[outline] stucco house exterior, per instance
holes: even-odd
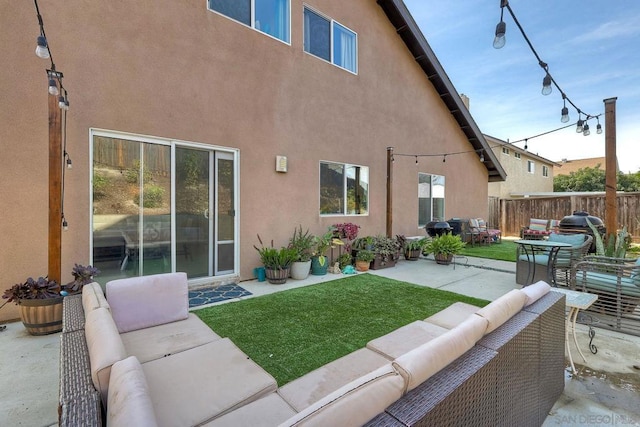
[[[505,141],[485,134],[485,137],[507,174],[507,179],[502,182],[489,182],[488,187],[489,196],[501,199],[519,197],[526,193],[553,192],[553,182],[554,170],[559,164],[518,147]]]
[[[606,157],[594,157],[596,158],[572,159],[568,159],[564,158],[554,165],[554,176],[563,175],[569,175],[573,172],[576,172],[584,168],[595,168],[599,166],[603,171],[605,169],[606,161]],[[617,158],[616,159],[616,172],[619,172],[619,168]]]
[[[436,218],[485,216],[487,211],[487,182],[505,179],[500,157],[492,151],[401,0],[334,0],[172,1],[100,2],[39,0],[48,42],[67,91],[70,107],[66,117],[66,151],[74,166],[65,170],[63,214],[69,229],[62,233],[62,282],[68,281],[73,263],[92,264],[101,269],[100,283],[112,278],[184,270],[192,282],[249,280],[260,262],[254,247],[258,233],[266,244],[285,245],[298,224],[318,235],[337,222],[353,222],[361,226],[361,234],[384,234],[386,225],[387,147],[405,155],[467,153],[439,157],[393,157],[393,234],[421,235],[420,223]],[[0,135],[5,161],[0,173],[2,255],[0,265],[6,287],[32,276],[47,275],[48,126],[47,61],[33,55],[39,27],[32,2],[2,2],[0,9],[0,50],[4,60]]]

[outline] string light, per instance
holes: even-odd
[[[582,131],[583,136],[587,136],[590,135],[590,132],[588,123],[585,123],[583,127],[583,133]]]
[[[37,46],[35,50],[35,54],[39,57],[43,59],[48,59],[50,55],[46,39],[44,36],[41,35],[37,37]]]
[[[567,107],[566,106],[566,96],[563,92],[562,96],[563,98],[563,107],[561,111],[561,122],[564,123],[565,123],[569,122],[570,118],[569,117],[569,112]]]
[[[497,49],[501,49],[505,45],[506,41],[505,35],[506,31],[506,24],[503,20],[503,16],[504,8],[507,4],[507,0],[501,0],[501,11],[500,22],[496,25],[495,36],[493,43],[493,47]]]
[[[602,134],[603,131],[602,128],[601,124],[599,122],[599,117],[596,117],[597,122],[596,131],[597,134]]]

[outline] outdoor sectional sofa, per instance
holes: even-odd
[[[227,339],[218,336],[186,309],[187,286],[185,274],[178,273],[109,281],[105,299],[99,284],[86,285],[81,296],[65,297],[61,344],[60,425],[126,425],[288,426],[431,425],[541,425],[564,388],[564,295],[554,292],[543,282],[508,293],[483,308],[457,303],[423,321],[414,322],[370,342],[364,347],[278,388],[274,379]]]

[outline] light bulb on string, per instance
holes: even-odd
[[[525,141],[524,150],[527,150],[528,148],[528,139],[523,140]]]
[[[443,155],[443,159],[442,162],[445,163],[446,161],[446,155],[447,154]]]
[[[543,79],[543,85],[541,93],[546,96],[552,93],[552,89],[551,82],[552,84],[551,76],[547,73]]]
[[[590,134],[589,126],[588,123],[585,123],[583,127],[583,136],[589,136]]]
[[[577,122],[576,132],[578,133],[582,133],[583,131],[583,127],[584,123],[580,117],[579,120]]]
[[[500,2],[501,14],[499,23],[496,25],[494,41],[493,42],[493,47],[496,49],[500,49],[505,46],[506,42],[505,34],[506,32],[506,24],[503,20],[504,8],[507,4],[509,0],[501,0]]]
[[[415,164],[418,165],[419,164],[418,160],[418,156],[415,156]]]
[[[48,91],[50,95],[58,96],[59,94],[59,92],[57,84],[54,78],[50,76],[49,81]]]
[[[600,118],[596,117],[597,121],[596,132],[598,134],[602,134],[603,131],[602,128],[601,124],[599,123],[599,119]]]
[[[41,35],[37,37],[37,46],[35,50],[35,54],[39,57],[43,59],[47,59],[51,56],[50,55],[46,39],[44,36]]]
[[[480,162],[483,163],[485,162],[484,154],[482,152],[480,155]]]

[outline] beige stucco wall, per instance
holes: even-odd
[[[385,233],[386,147],[393,146],[396,152],[418,154],[465,151],[472,148],[379,6],[372,0],[317,0],[312,6],[358,33],[358,76],[302,52],[302,2],[292,0],[291,46],[207,10],[204,1],[150,2],[103,2],[39,0],[40,8],[56,65],[65,74],[64,83],[69,92],[68,149],[75,165],[67,175],[65,213],[71,228],[63,234],[62,265],[63,281],[69,280],[72,264],[90,262],[89,128],[96,128],[190,141],[240,149],[240,273],[243,279],[250,278],[252,269],[260,263],[254,248],[256,234],[284,245],[297,223],[319,234],[331,223],[351,221],[362,226],[361,234]],[[47,248],[48,140],[46,74],[48,62],[33,55],[38,26],[32,2],[1,2],[0,7],[0,54],[3,59],[0,114],[0,140],[5,161],[1,170],[0,197],[2,205],[0,270],[7,287],[32,275],[47,274]],[[422,158],[417,166],[414,158],[396,158],[394,165],[394,234],[423,234],[417,227],[417,177],[418,171],[446,176],[446,217],[487,216],[487,171],[474,155],[458,156]],[[370,216],[361,217],[319,217],[319,160],[351,163],[370,167]],[[274,171],[275,155],[288,156],[289,172],[283,175]]]
[[[502,147],[498,146],[493,149],[497,157],[507,174],[507,180],[500,182],[492,182],[488,184],[489,196],[503,198],[511,198],[513,193],[538,192],[553,192],[553,162],[544,162],[538,157],[529,156],[525,153],[521,153],[521,158],[516,158],[514,154],[515,152],[511,147],[508,154],[502,153]],[[535,165],[534,173],[529,173],[527,163],[530,159]],[[548,177],[543,176],[543,165],[548,168]],[[495,144],[489,140],[490,145],[494,148]]]

